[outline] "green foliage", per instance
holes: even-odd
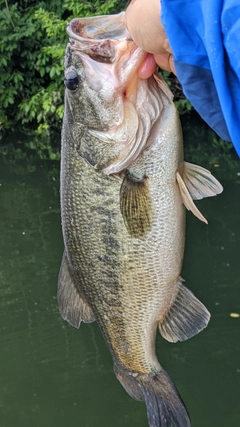
[[[66,9],[72,12],[73,15],[79,17],[83,16],[88,17],[86,16],[104,15],[113,13],[117,13],[125,9],[126,5],[129,2],[122,0],[124,1],[113,0],[103,1],[99,0],[91,1],[84,1],[78,2],[74,0],[65,0],[64,4]]]
[[[176,76],[172,73],[167,71],[159,70],[162,76],[169,86],[174,95],[174,100],[176,107],[177,107],[180,114],[184,114],[192,110],[193,108],[190,102],[186,99],[184,95],[183,96],[182,88]]]
[[[74,17],[116,13],[125,8],[126,1],[109,0],[105,1],[97,0],[90,1],[66,0],[61,2],[57,0],[44,1],[24,0],[0,0],[0,65],[1,69],[0,80],[0,130],[14,130],[19,129],[32,132],[40,138],[48,141],[50,136],[56,131],[59,133],[63,111],[63,60],[66,44],[68,39],[65,30],[68,21]],[[50,142],[45,142],[47,148]],[[40,142],[36,142],[39,149]]]

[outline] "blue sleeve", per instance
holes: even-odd
[[[232,142],[240,157],[240,0],[160,0],[162,7],[161,19],[166,31],[173,53],[177,77],[182,85],[184,93],[189,100],[202,117],[222,139]]]

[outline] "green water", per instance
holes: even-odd
[[[112,370],[112,360],[96,324],[82,325],[80,330],[76,330],[63,321],[58,313],[56,297],[56,285],[63,247],[60,222],[58,165],[50,162],[31,164],[25,159],[16,161],[0,161],[0,427],[147,427],[145,405],[130,398],[116,379]],[[159,336],[157,340],[157,349],[160,361],[175,382],[190,412],[193,427],[240,427],[240,318],[229,317],[232,312],[240,313],[240,215],[239,178],[236,173],[236,180],[231,179],[223,182],[226,191],[220,196],[199,202],[198,206],[209,221],[209,226],[204,225],[189,213],[187,217],[187,233],[186,250],[182,274],[187,284],[208,308],[213,316],[207,330],[187,342],[176,344],[167,343]]]

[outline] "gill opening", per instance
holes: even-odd
[[[142,101],[141,105],[138,105],[139,99],[136,100],[135,109],[136,113],[138,117],[138,124],[136,132],[128,143],[128,146],[122,149],[127,153],[120,161],[109,166],[102,171],[108,175],[119,172],[133,164],[137,161],[139,157],[148,146],[149,144],[149,138],[151,131],[152,127],[157,120],[160,116],[162,108],[162,102],[159,96],[158,88],[153,76],[150,85],[148,81],[141,81],[141,85],[145,85],[145,91],[146,95]]]

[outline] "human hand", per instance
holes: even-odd
[[[132,0],[127,9],[125,16],[126,26],[135,43],[149,53],[138,73],[141,78],[148,78],[154,71],[156,67],[156,64],[161,68],[167,71],[175,72],[172,53],[164,28],[160,20],[161,9],[159,0],[151,0],[151,2],[146,2],[146,0]]]

